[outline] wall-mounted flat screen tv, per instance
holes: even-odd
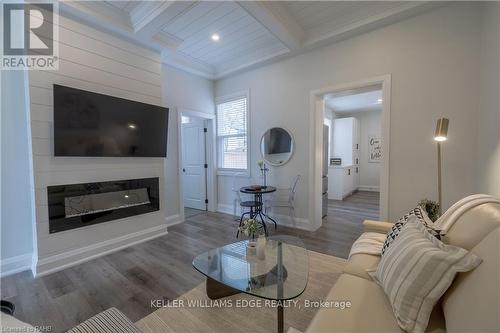
[[[125,157],[166,157],[167,150],[168,108],[138,102],[106,95],[58,85],[54,85],[53,97],[54,113],[54,156]]]

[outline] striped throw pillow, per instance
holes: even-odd
[[[413,209],[402,217],[396,222],[388,233],[382,248],[381,254],[384,255],[390,245],[396,238],[399,234],[404,224],[412,217],[417,217],[420,222],[425,225],[429,232],[430,232],[436,237],[440,240],[440,232],[434,229],[434,224],[427,214],[424,208],[418,206]]]
[[[481,259],[464,249],[454,246],[444,244],[428,232],[425,225],[417,221],[417,217],[413,216],[404,224],[398,236],[387,250],[380,262],[375,272],[368,272],[383,289],[390,302],[395,316],[400,327],[407,332],[423,333],[428,325],[429,318],[434,306],[452,283],[455,276],[458,272],[464,272],[472,270],[481,263]]]

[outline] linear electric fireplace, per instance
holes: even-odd
[[[138,179],[102,182],[52,186],[48,187],[49,232],[53,233],[127,217],[151,212],[159,210],[159,178]]]

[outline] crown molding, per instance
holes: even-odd
[[[200,76],[211,80],[215,79],[216,75],[214,67],[198,61],[180,53],[174,50],[164,49],[161,54],[161,59],[163,63],[176,68],[192,74]]]
[[[444,5],[447,2],[406,2],[381,14],[377,14],[325,34],[306,38],[306,33],[296,22],[285,7],[279,3],[267,3],[259,1],[241,1],[235,2],[284,44],[288,49],[235,66],[221,66],[215,67],[177,51],[183,41],[163,30],[166,23],[178,17],[195,6],[197,1],[144,1],[137,5],[129,14],[125,11],[115,9],[111,6],[103,2],[87,1],[60,1],[60,8],[61,14],[107,32],[113,35],[161,54],[162,63],[205,78],[215,80],[276,62],[383,27]]]

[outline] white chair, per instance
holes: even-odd
[[[278,189],[269,199],[264,201],[266,215],[268,211],[275,207],[288,209],[290,218],[295,226],[295,211],[294,202],[297,185],[302,175],[296,175],[292,180],[290,187],[285,189]]]

